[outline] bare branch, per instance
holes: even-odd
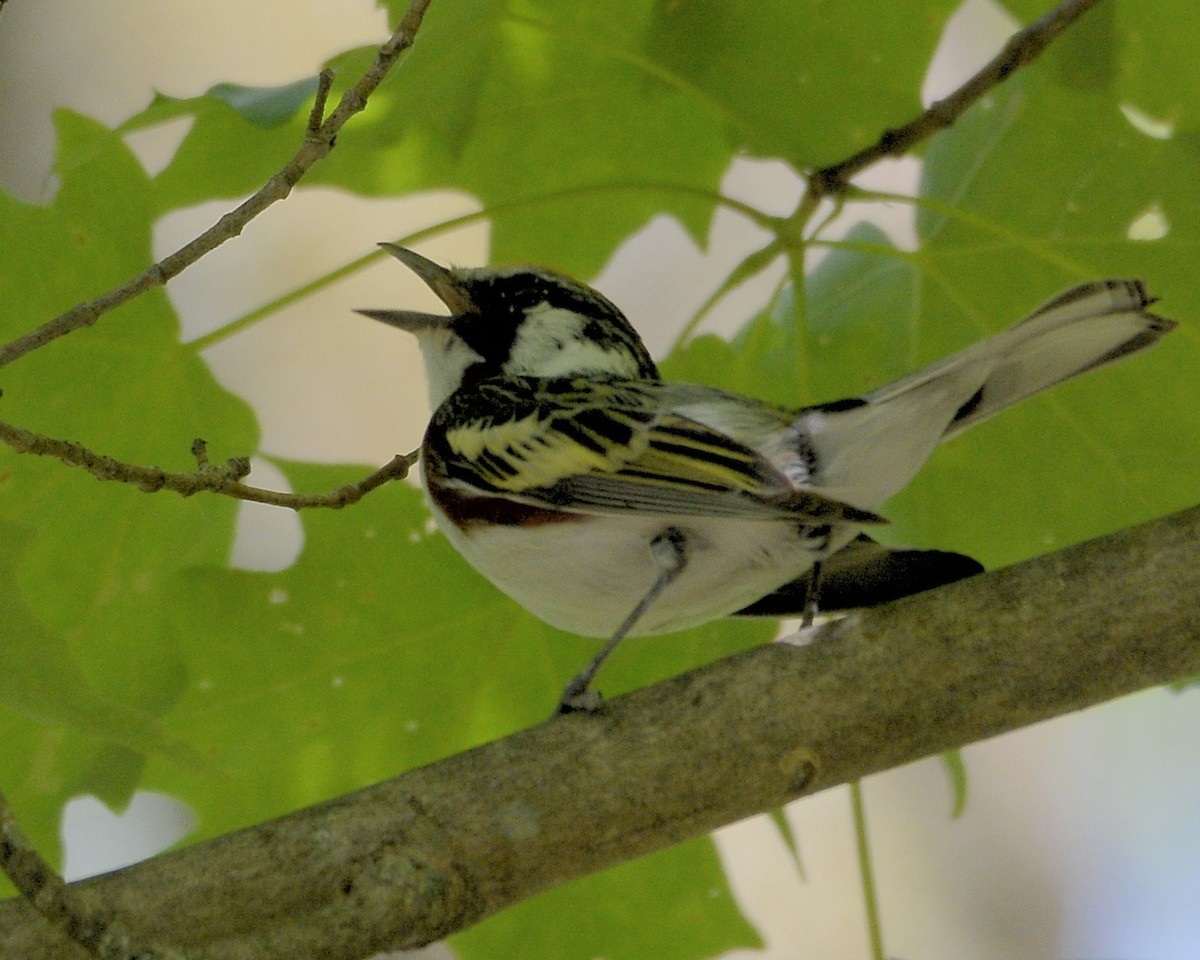
[[[250,471],[249,458],[235,457],[218,466],[208,463],[204,440],[196,440],[191,448],[201,467],[197,472],[170,472],[157,467],[125,463],[90,450],[79,443],[45,436],[0,421],[0,438],[18,453],[55,457],[68,465],[84,469],[98,479],[132,484],[145,492],[156,492],[165,488],[186,497],[204,491],[244,500],[299,510],[313,508],[338,509],[355,503],[368,493],[389,481],[404,478],[418,458],[418,452],[396,456],[382,467],[357,482],[321,494],[292,494],[251,486],[240,482]]]
[[[77,885],[99,898],[133,930],[226,960],[251,956],[346,960],[442,938],[533,894],[825,788],[1146,688],[1200,674],[1200,506],[1117,534],[846,618],[822,628],[809,646],[767,645],[609,702],[604,713],[557,719],[324,804]],[[0,904],[0,957],[80,960],[84,953],[39,921],[30,905],[18,900]]]
[[[813,172],[809,179],[808,196],[817,198],[842,192],[854,176],[883,159],[905,155],[917,144],[954,123],[965,110],[1020,68],[1030,64],[1072,23],[1101,0],[1064,0],[1056,8],[1030,26],[1014,34],[995,57],[949,96],[936,102],[915,119],[901,127],[886,131],[875,144],[837,164]]]
[[[319,139],[328,98],[334,78],[334,72],[327,68],[322,70],[318,76],[318,87],[314,96],[314,100],[306,126],[306,138],[311,139]]]
[[[292,159],[255,194],[198,237],[121,286],[54,319],[0,348],[0,367],[78,328],[92,324],[102,315],[150,289],[162,285],[223,242],[238,235],[252,219],[290,191],[312,166],[331,151],[340,130],[355,113],[361,111],[403,51],[412,45],[430,0],[413,0],[395,32],[380,49],[370,69],[345,93],[328,119],[324,115],[333,78],[332,72],[322,70],[302,145]],[[201,444],[193,449],[201,460],[201,470],[195,473],[168,472],[158,468],[125,463],[90,450],[80,444],[42,435],[0,422],[0,438],[18,452],[56,457],[65,463],[85,469],[101,480],[122,481],[150,493],[165,488],[187,496],[203,491],[300,510],[313,507],[339,508],[354,502],[388,480],[405,476],[416,455],[399,456],[361,481],[324,494],[288,494],[245,485],[240,482],[249,472],[248,458],[234,458],[218,468],[207,463]]]
[[[329,87],[328,80],[322,76],[304,140],[293,158],[257,192],[199,236],[122,285],[88,302],[81,304],[0,348],[0,367],[72,331],[95,323],[100,317],[148,290],[161,286],[222,243],[239,235],[248,223],[275,202],[286,197],[303,176],[332,150],[338,133],[350,118],[365,107],[368,99],[394,65],[401,54],[412,45],[430,0],[413,0],[396,31],[381,47],[372,66],[343,96],[329,117],[314,128],[314,120],[323,114]]]

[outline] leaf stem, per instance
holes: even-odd
[[[872,960],[886,960],[883,945],[882,929],[870,850],[861,780],[857,779],[849,782],[859,868]]]

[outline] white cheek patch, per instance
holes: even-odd
[[[449,329],[438,329],[421,330],[417,336],[419,346],[422,352],[428,383],[428,392],[432,409],[436,410],[446,398],[460,386],[466,369],[484,359]]]
[[[552,378],[584,374],[611,374],[621,376],[637,376],[637,370],[627,351],[586,338],[582,331],[588,319],[570,310],[543,304],[528,311],[513,346],[510,373]]]

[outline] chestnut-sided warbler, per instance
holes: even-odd
[[[640,337],[619,309],[594,289],[565,276],[537,267],[445,268],[405,248],[381,244],[425,282],[451,311],[449,316],[390,310],[359,311],[415,335],[423,356],[433,412],[421,449],[423,475],[433,516],[447,538],[479,572],[536,616],[563,630],[609,639],[595,659],[565,688],[560,710],[591,706],[586,690],[600,665],[624,636],[676,631],[735,613],[786,615],[812,611],[818,591],[824,610],[867,605],[958,579],[981,569],[967,557],[935,551],[889,551],[860,532],[883,521],[874,509],[907,484],[940,442],[1046,387],[1149,346],[1176,325],[1146,310],[1152,299],[1138,280],[1103,280],[1066,291],[1011,328],[905,378],[858,397],[792,410],[705,386],[664,382]]]

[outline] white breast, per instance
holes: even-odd
[[[595,516],[575,522],[549,523],[526,529],[504,526],[474,529],[467,536],[430,504],[439,526],[463,556],[491,582],[534,615],[560,629],[585,636],[609,637],[653,585],[660,571],[649,545],[668,525],[684,531],[688,554],[687,566],[636,624],[630,635],[651,635],[685,629],[730,615],[808,571],[814,561],[843,546],[858,532],[854,527],[838,528],[832,539],[818,545],[802,538],[795,522],[663,517]]]

